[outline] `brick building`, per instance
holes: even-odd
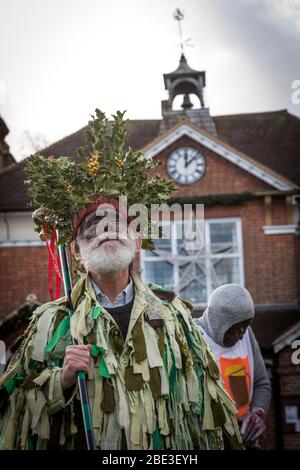
[[[285,110],[271,112],[212,117],[204,102],[205,72],[192,70],[182,55],[178,68],[172,73],[163,75],[165,86],[170,98],[162,103],[162,120],[131,120],[128,124],[128,144],[133,148],[142,150],[147,157],[160,160],[159,174],[176,180],[178,187],[172,198],[173,203],[203,203],[205,207],[205,245],[191,260],[184,244],[175,238],[179,224],[176,220],[172,223],[171,240],[157,241],[155,254],[143,253],[140,262],[142,273],[147,280],[156,282],[174,290],[195,305],[195,315],[200,315],[212,290],[221,284],[235,282],[244,285],[251,293],[255,302],[256,316],[253,327],[272,378],[273,388],[273,399],[269,417],[268,436],[268,448],[300,448],[300,367],[292,364],[292,344],[300,335],[300,275],[299,199],[300,173],[299,155],[300,149],[300,120]],[[34,232],[24,185],[24,161],[3,170],[0,176],[0,334],[13,340],[12,323],[18,319],[18,330],[22,330],[25,320],[24,307],[27,294],[35,294],[30,303],[47,301],[47,251]],[[84,128],[45,149],[42,153],[46,156],[75,155],[75,149],[84,143]],[[182,110],[176,110],[173,106],[174,100],[178,95],[183,95]],[[200,105],[194,109],[189,96],[196,95]]]

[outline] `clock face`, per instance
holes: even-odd
[[[167,161],[167,170],[170,177],[176,182],[180,184],[191,184],[201,179],[205,171],[205,160],[203,155],[197,149],[190,147],[182,147],[172,152]]]

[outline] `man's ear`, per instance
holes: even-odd
[[[70,250],[72,254],[76,261],[80,261],[81,260],[80,251],[78,244],[79,243],[75,240],[71,242],[70,246]]]

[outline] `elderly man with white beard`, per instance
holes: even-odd
[[[119,228],[114,232],[109,229],[98,236],[97,227],[101,220],[92,203],[76,230],[76,237],[73,248],[74,255],[84,266],[86,272],[72,289],[72,301],[75,309],[71,322],[71,331],[80,344],[70,345],[70,331],[58,336],[57,332],[66,313],[66,301],[65,297],[44,305],[37,309],[24,346],[32,361],[46,362],[48,368],[40,367],[37,374],[27,377],[28,393],[33,390],[30,379],[41,394],[35,402],[31,395],[27,411],[35,416],[37,425],[33,436],[29,431],[29,423],[20,425],[22,432],[11,429],[9,424],[12,410],[4,417],[1,438],[2,448],[10,448],[13,442],[22,448],[24,426],[37,449],[51,449],[55,448],[76,449],[85,448],[76,383],[76,375],[79,370],[86,372],[97,448],[103,449],[222,449],[225,445],[231,448],[240,448],[240,437],[236,425],[235,410],[222,386],[217,368],[211,354],[191,320],[190,305],[170,292],[154,286],[150,290],[131,265],[141,246],[141,238]],[[46,355],[38,356],[47,337]]]
[[[123,340],[126,338],[130,316],[134,299],[134,289],[129,267],[133,262],[135,255],[139,253],[141,248],[141,238],[129,230],[127,234],[127,225],[121,213],[115,213],[114,207],[107,203],[103,203],[98,208],[84,218],[78,229],[78,233],[73,248],[73,254],[76,259],[81,262],[91,278],[93,289],[101,305],[112,315],[122,334]],[[69,346],[66,350],[66,354],[61,376],[61,382],[64,390],[75,384],[77,371],[83,370],[89,373],[90,367],[90,348],[86,346]],[[101,207],[101,212],[105,212],[108,223],[103,232],[99,234],[99,222],[105,218],[97,216]]]
[[[107,121],[104,114],[97,110],[89,129],[89,148],[92,153],[88,160],[78,164],[67,157],[45,159],[42,155],[29,158],[26,168],[29,179],[29,194],[36,207],[42,207],[42,211],[35,221],[44,238],[53,241],[58,232],[58,243],[70,244],[72,253],[84,269],[71,291],[72,314],[70,318],[68,300],[65,296],[44,304],[35,311],[20,346],[0,381],[0,449],[86,449],[86,444],[76,375],[80,371],[85,373],[96,448],[100,450],[165,450],[242,448],[236,417],[236,409],[223,387],[218,368],[201,334],[193,323],[191,316],[192,304],[156,285],[147,285],[133,267],[133,260],[143,247],[149,249],[151,240],[146,240],[129,227],[118,197],[127,195],[129,205],[137,201],[149,208],[152,203],[161,203],[169,198],[173,188],[171,182],[148,176],[149,162],[141,157],[140,153],[125,149],[126,136],[122,113],[117,113],[112,124]],[[98,210],[104,205],[122,220],[113,231],[109,223],[99,230],[105,216]],[[72,336],[79,344],[72,345]]]

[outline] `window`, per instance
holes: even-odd
[[[186,242],[184,238],[175,239],[182,222],[176,221],[171,223],[170,239],[155,240],[155,252],[142,252],[142,271],[144,279],[148,282],[154,282],[168,289],[173,290],[179,295],[191,301],[194,306],[203,306],[207,301],[208,297],[213,290],[219,286],[228,283],[237,283],[244,286],[242,247],[241,220],[237,218],[211,219],[205,220],[205,243],[202,249],[197,251],[189,251],[185,248]]]

